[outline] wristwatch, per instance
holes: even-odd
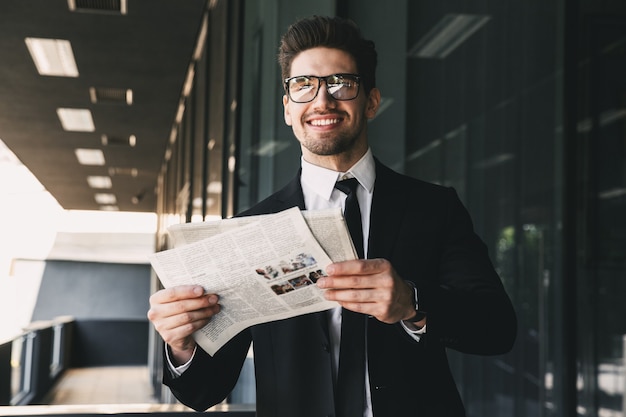
[[[412,281],[406,280],[405,281],[413,290],[413,301],[415,312],[414,316],[404,321],[414,322],[418,322],[424,319],[426,313],[420,310],[418,295],[418,291],[416,285]]]

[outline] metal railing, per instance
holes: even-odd
[[[72,417],[91,417],[95,415],[122,415],[126,417],[142,417],[157,413],[164,417],[179,417],[197,413],[181,404],[97,404],[75,405],[46,405],[46,398],[67,369],[72,366],[71,358],[76,322],[73,317],[60,317],[50,321],[32,322],[21,334],[5,342],[0,341],[0,415],[9,416],[33,416],[52,415]],[[254,404],[219,404],[206,412],[216,416],[252,417],[256,414]]]
[[[19,336],[0,345],[0,405],[20,405],[39,404],[68,367],[74,321],[73,317],[63,316],[50,321],[32,322]]]

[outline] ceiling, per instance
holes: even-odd
[[[110,209],[124,211],[154,212],[156,208],[155,187],[180,100],[186,75],[193,56],[207,0],[0,0],[0,138],[65,209],[88,210]],[[76,77],[44,76],[39,74],[25,42],[27,37],[69,40],[80,75]],[[89,132],[65,131],[57,114],[57,108],[89,109],[96,129]],[[78,149],[102,149],[105,165],[81,165],[74,151]],[[92,188],[87,181],[88,176],[108,176],[111,180],[111,189]],[[95,194],[113,194],[116,201],[108,203],[97,203]],[[132,105],[126,101],[128,89],[132,90]],[[92,87],[98,97],[94,103],[89,93]]]

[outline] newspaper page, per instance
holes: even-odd
[[[311,211],[304,210],[301,212],[312,234],[333,262],[355,259],[357,256],[340,207],[327,209]],[[174,247],[177,247],[211,237],[223,232],[243,226],[253,222],[259,221],[274,214],[239,217],[206,222],[176,224],[169,227],[168,232],[172,239]]]
[[[336,302],[327,301],[315,283],[319,277],[325,275],[325,267],[333,261],[314,237],[299,209],[295,207],[273,215],[253,216],[235,227],[228,226],[223,231],[206,238],[151,255],[150,261],[159,278],[165,287],[186,284],[198,284],[203,286],[207,292],[216,293],[220,296],[221,311],[203,328],[194,334],[194,339],[211,356],[229,340],[244,329],[252,325],[328,309],[338,306]],[[351,242],[348,235],[348,249],[334,250],[350,260]],[[337,241],[326,244],[332,248],[338,246]],[[335,233],[341,234],[341,227],[348,233],[343,224]],[[325,220],[332,224],[331,216]]]

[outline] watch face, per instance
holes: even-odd
[[[411,281],[406,280],[407,284],[412,287],[413,291],[413,299],[414,307],[416,311],[419,311],[418,292],[415,284]]]

